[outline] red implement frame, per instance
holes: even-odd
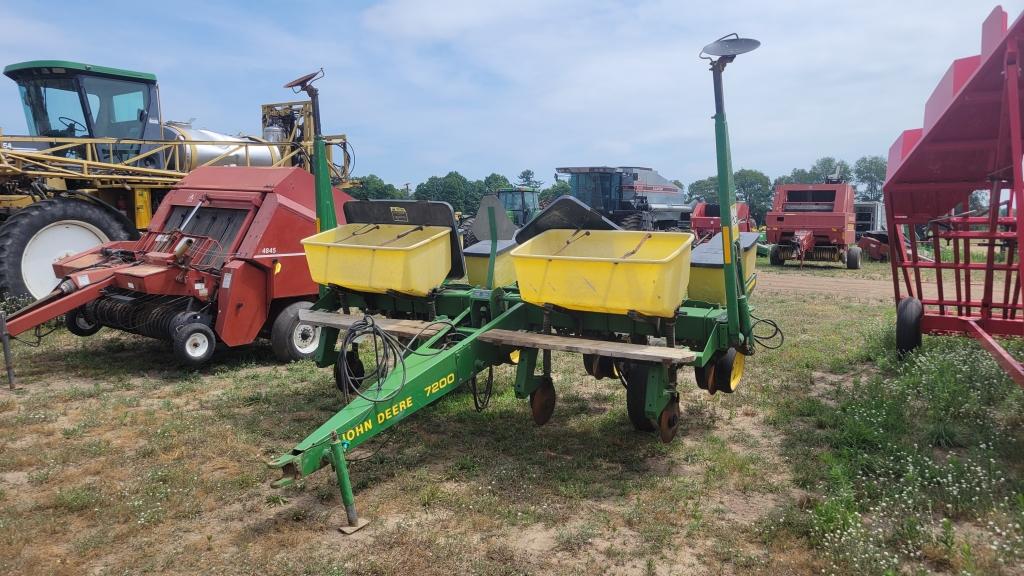
[[[690,221],[691,230],[701,242],[709,239],[721,230],[721,219],[719,215],[712,216],[707,214],[711,212],[718,214],[719,205],[713,205],[715,209],[710,209],[711,204],[701,201],[694,207]],[[756,225],[750,217],[749,204],[741,201],[736,203],[737,213],[734,220],[738,225],[741,232],[749,232],[754,231]]]
[[[925,105],[924,128],[904,131],[891,147],[884,193],[890,241],[889,248],[896,302],[908,296],[921,300],[925,311],[920,324],[923,332],[966,334],[979,340],[1016,382],[1024,388],[1024,366],[1001,346],[994,336],[1024,336],[1024,301],[1021,283],[1024,266],[1019,250],[1024,244],[1024,229],[1017,224],[1024,196],[1021,65],[1020,57],[1024,49],[1024,19],[1019,18],[1008,28],[1006,11],[997,6],[983,24],[981,55],[955,60]],[[971,213],[969,200],[973,191],[988,191],[991,209]],[[919,252],[918,243],[926,243],[934,253],[934,261]],[[908,241],[911,230],[927,232],[915,241]],[[924,270],[933,270],[935,282],[921,278]]]

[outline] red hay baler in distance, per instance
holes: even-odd
[[[318,286],[312,281],[300,239],[316,234],[313,175],[299,168],[203,167],[191,172],[169,192],[154,215],[151,226],[139,240],[112,242],[57,261],[53,267],[61,282],[51,294],[7,318],[7,330],[12,337],[63,314],[69,331],[85,337],[105,327],[170,341],[177,359],[186,365],[197,366],[209,360],[218,341],[230,347],[246,345],[262,336],[269,337],[276,357],[285,362],[311,356],[318,345],[319,330],[298,320],[298,310],[309,307],[318,294]],[[333,191],[338,222],[343,222],[342,203],[352,198],[337,189]]]
[[[772,209],[768,213],[766,219],[768,242],[774,245],[769,256],[772,265],[784,265],[786,260],[833,262],[845,263],[849,269],[859,269],[861,264],[861,250],[855,243],[854,187],[848,183],[835,183],[779,185],[776,189]]]
[[[706,241],[721,231],[720,205],[708,203],[703,201],[696,204],[690,216],[690,229],[695,235],[698,243]],[[732,220],[739,226],[740,232],[749,232],[756,231],[756,223],[751,219],[749,205],[745,202],[736,202],[737,213]]]

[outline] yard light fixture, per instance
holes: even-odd
[[[737,222],[737,211],[729,142],[724,103],[722,74],[726,66],[735,60],[736,56],[752,51],[760,46],[760,42],[754,39],[742,38],[734,33],[722,37],[703,48],[699,57],[709,61],[714,83],[716,147],[718,176],[718,192],[722,241],[723,270],[727,299],[728,334],[730,343],[740,351],[753,352],[752,329],[747,311],[740,312],[748,307],[743,279],[747,277],[742,270],[740,236]]]

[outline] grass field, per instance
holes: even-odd
[[[620,383],[587,378],[577,355],[555,356],[558,405],[551,423],[538,429],[530,420],[528,405],[512,397],[510,368],[497,372],[497,395],[486,412],[476,413],[469,393],[459,390],[359,450],[351,467],[360,512],[373,523],[351,537],[333,530],[344,518],[331,471],[323,470],[295,489],[272,490],[266,461],[287,450],[341,407],[330,373],[307,363],[275,366],[266,347],[221,352],[212,364],[193,374],[177,369],[165,344],[110,332],[83,340],[59,331],[38,348],[16,347],[22,390],[0,393],[0,572],[8,574],[596,574],[919,574],[1024,574],[1024,396],[972,342],[957,338],[926,338],[924,349],[904,364],[891,355],[892,296],[850,300],[827,295],[767,289],[755,295],[758,316],[777,319],[787,335],[783,349],[758,351],[737,394],[708,397],[686,376],[683,428],[671,445],[630,429]]]

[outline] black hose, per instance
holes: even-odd
[[[784,343],[784,335],[778,323],[773,320],[765,319],[761,319],[751,314],[751,316],[755,321],[751,328],[751,335],[755,343],[760,345],[765,349],[773,350],[781,348]],[[757,327],[762,324],[768,327],[772,331],[766,334],[756,334]]]
[[[350,385],[341,387],[347,402],[349,391],[372,403],[388,402],[398,396],[406,386],[407,374],[405,363],[406,354],[413,354],[430,356],[438,354],[443,351],[444,347],[431,353],[418,352],[412,348],[413,343],[434,325],[442,325],[455,328],[451,322],[438,320],[425,325],[407,346],[377,324],[373,317],[365,314],[362,319],[352,324],[346,333],[341,345],[342,353],[338,356],[339,369]],[[357,341],[365,347],[367,336],[370,340],[375,360],[372,370],[357,374],[349,365],[349,356],[345,351],[356,350]],[[382,385],[390,373],[396,369],[400,369],[402,376],[401,384],[390,395],[382,396]],[[376,394],[372,396],[368,394],[372,388],[376,388]],[[371,385],[364,390],[366,383]]]

